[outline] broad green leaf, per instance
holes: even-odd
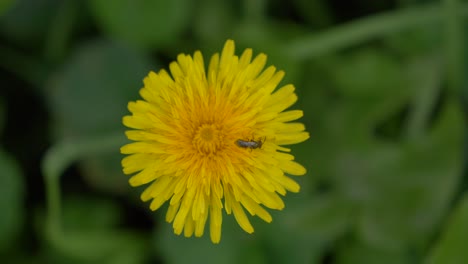
[[[272,216],[273,220],[271,223],[266,223],[257,217],[250,217],[252,224],[255,228],[255,232],[248,236],[255,241],[254,245],[245,245],[250,247],[254,246],[258,247],[258,258],[261,251],[261,263],[318,263],[323,256],[323,251],[327,248],[340,236],[346,231],[349,218],[346,218],[348,208],[342,202],[332,196],[324,196],[317,198],[312,198],[307,194],[307,190],[301,189],[300,194],[288,193],[283,199],[286,207],[280,211],[267,209]]]
[[[336,181],[343,194],[362,208],[357,224],[358,235],[366,243],[385,250],[400,250],[406,247],[421,251],[426,245],[434,230],[444,213],[452,196],[461,173],[462,165],[462,137],[463,133],[461,112],[456,103],[447,101],[441,115],[430,133],[416,140],[399,144],[376,144],[365,147],[354,147],[342,152],[335,166],[337,176]]]
[[[391,34],[384,36],[384,40],[387,46],[399,53],[405,56],[416,56],[420,55],[423,56],[429,52],[434,50],[438,50],[443,43],[443,38],[440,37],[440,33],[432,27],[419,27],[418,29],[402,32],[399,34]]]
[[[341,142],[345,138],[341,135],[343,131],[342,127],[346,127],[346,124],[341,124],[338,129],[329,129],[328,127],[335,123],[331,112],[336,108],[335,99],[330,91],[332,88],[324,76],[327,76],[327,71],[321,63],[328,60],[328,57],[303,65],[304,70],[298,82],[293,84],[297,87],[298,101],[291,109],[302,109],[305,115],[299,121],[304,123],[310,134],[310,138],[306,141],[296,145],[291,146],[296,159],[308,170],[306,176],[300,179],[304,182],[315,184],[320,184],[324,181],[329,181],[331,177],[333,164],[333,156]],[[301,186],[301,190],[306,186]]]
[[[23,226],[24,218],[24,181],[22,173],[16,161],[9,155],[0,148],[0,210],[1,214],[0,221],[0,253],[13,247],[16,237]]]
[[[336,239],[347,231],[351,225],[352,221],[352,204],[345,200],[340,198],[338,194],[330,194],[326,195],[319,195],[313,198],[307,197],[304,195],[299,195],[299,197],[287,200],[296,200],[296,203],[288,203],[288,209],[279,216],[282,222],[281,224],[289,225],[297,231],[311,236],[319,240],[330,241]],[[293,196],[296,194],[289,194]]]
[[[88,3],[97,22],[101,28],[108,34],[122,40],[140,47],[147,48],[166,46],[175,42],[188,27],[190,21],[192,8],[195,6],[192,0],[176,0],[172,1],[156,0],[151,1],[139,0],[132,1],[122,0],[118,0],[110,2],[105,0],[89,0]]]
[[[403,94],[408,94],[410,88],[406,85],[404,77],[404,69],[400,63],[392,57],[378,50],[369,48],[358,51],[345,56],[339,61],[335,62],[332,71],[333,79],[336,83],[336,87],[343,96],[359,99],[381,99],[389,96],[399,97]]]
[[[447,205],[453,194],[454,185],[461,173],[462,119],[459,106],[450,100],[443,102],[434,123],[422,128],[429,130],[414,140],[400,142],[398,136],[390,139],[376,136],[376,129],[380,122],[386,122],[391,117],[403,111],[405,104],[409,102],[410,96],[419,96],[428,85],[440,85],[441,72],[437,60],[433,60],[431,54],[427,60],[416,59],[406,67],[412,70],[407,73],[403,71],[393,59],[376,51],[366,50],[360,55],[350,55],[351,63],[344,63],[333,77],[343,74],[340,81],[335,80],[335,84],[341,87],[310,87],[318,92],[305,91],[307,96],[318,97],[326,102],[312,112],[305,112],[312,114],[316,120],[311,123],[313,133],[308,143],[313,161],[311,166],[318,170],[311,170],[321,178],[317,185],[336,190],[355,207],[356,233],[363,242],[383,251],[399,251],[405,248],[421,253],[429,240],[446,209]],[[338,59],[324,64],[332,69]],[[406,124],[396,123],[396,129],[404,130],[401,126]],[[336,88],[340,89],[338,95],[333,93]],[[320,89],[331,89],[321,93]],[[392,87],[400,83],[402,87]],[[309,99],[312,105],[315,99]]]
[[[294,194],[288,193],[284,200],[286,207],[281,211],[270,210],[273,220],[270,224],[266,224],[259,221],[259,227],[258,234],[261,238],[267,250],[268,263],[320,263],[324,251],[346,232],[351,219],[349,214],[350,210],[346,202],[332,195],[324,195],[313,199],[302,190],[300,194]]]
[[[136,100],[139,96],[138,92],[142,85],[143,78],[149,73],[151,61],[145,56],[125,46],[101,40],[88,43],[80,47],[73,55],[68,63],[51,81],[49,85],[49,104],[55,125],[54,130],[57,136],[62,139],[67,138],[77,139],[98,137],[121,131],[123,135],[125,129],[121,121],[123,116],[128,114],[127,105],[130,100]],[[89,156],[81,163],[81,167],[86,172],[85,176],[91,185],[104,190],[120,192],[127,186],[127,179],[122,175],[120,161],[122,157],[117,146],[112,154],[97,154]]]
[[[334,85],[331,89],[336,90],[342,101],[334,112],[343,117],[343,121],[353,123],[351,131],[367,137],[369,133],[373,133],[383,127],[386,133],[392,125],[394,131],[399,128],[400,124],[392,124],[387,120],[399,119],[401,114],[405,109],[410,100],[416,101],[431,93],[425,92],[427,90],[437,90],[441,85],[443,74],[441,63],[437,56],[432,54],[426,54],[426,56],[409,59],[403,63],[399,62],[394,58],[377,49],[363,49],[342,57],[335,57],[325,64],[329,69],[332,80],[330,80]]]
[[[466,249],[466,239],[468,236],[468,195],[466,192],[458,203],[455,209],[451,212],[440,239],[436,243],[428,258],[426,263],[431,264],[452,264],[465,263],[468,258],[468,252]]]
[[[56,124],[55,131],[58,138],[81,138],[96,135],[102,135],[120,129],[124,130],[121,120],[124,115],[128,113],[127,107],[128,101],[137,99],[139,90],[142,86],[143,79],[149,72],[151,63],[147,57],[125,46],[102,40],[89,42],[79,47],[74,53],[67,64],[58,72],[50,82],[47,90],[52,116]]]
[[[359,147],[363,151],[375,142],[371,138],[377,134],[379,138],[388,137],[396,138],[403,133],[401,117],[412,97],[417,98],[419,92],[434,85],[440,86],[441,73],[438,61],[431,56],[422,59],[418,58],[410,60],[405,66],[379,50],[361,50],[355,54],[343,56],[336,55],[318,59],[307,64],[302,83],[297,83],[299,97],[298,108],[304,110],[304,121],[311,134],[311,139],[297,146],[301,153],[298,157],[305,156],[309,157],[310,169],[316,176],[317,180],[327,182],[337,174],[333,171],[337,166],[332,161],[338,159],[348,151],[357,152],[353,148]]]

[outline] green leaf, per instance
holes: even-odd
[[[361,208],[357,224],[358,236],[366,243],[385,250],[399,250],[406,247],[419,251],[423,250],[444,213],[452,197],[462,170],[462,149],[463,122],[461,111],[455,102],[447,101],[441,115],[430,133],[416,140],[400,144],[376,143],[365,146],[355,146],[343,151],[335,164],[336,174],[336,183],[346,197]],[[437,159],[433,159],[436,152]]]
[[[118,0],[110,2],[106,0],[90,0],[88,3],[97,22],[102,29],[110,35],[135,45],[139,47],[148,48],[160,47],[164,45],[169,45],[179,38],[189,25],[191,12],[194,4],[191,0],[176,0],[172,1],[156,0],[151,1],[139,0],[134,1]]]
[[[375,49],[363,49],[350,55],[344,56],[341,60],[334,63],[332,73],[334,82],[336,83],[336,87],[343,96],[359,99],[379,99],[402,94],[408,94],[409,90],[405,83],[404,69],[401,64],[397,62],[394,58],[382,52]]]
[[[151,63],[147,57],[121,45],[100,40],[88,43],[80,47],[71,58],[68,64],[51,80],[48,99],[55,125],[55,132],[58,138],[72,139],[93,138],[121,131],[122,135],[125,128],[122,123],[122,117],[128,113],[127,106],[128,102],[139,97],[138,91],[142,86],[142,80],[149,72]],[[94,154],[86,157],[81,164],[82,168],[86,171],[85,175],[90,184],[104,190],[121,192],[127,186],[126,178],[122,176],[120,161],[122,157],[117,147],[112,154]]]
[[[209,223],[205,228],[205,234],[200,238],[193,237],[185,238],[182,233],[179,237],[173,233],[172,224],[167,223],[162,219],[160,228],[154,233],[155,243],[155,248],[161,252],[166,262],[171,263],[296,263],[316,263],[320,257],[322,251],[329,241],[337,237],[343,229],[343,223],[347,220],[340,217],[345,214],[337,213],[341,208],[335,211],[332,205],[335,201],[329,204],[325,202],[318,206],[311,215],[307,210],[313,207],[304,196],[291,194],[285,199],[286,207],[283,211],[268,210],[272,215],[273,219],[272,223],[267,223],[255,216],[248,216],[255,230],[253,234],[248,234],[239,227],[233,215],[227,215],[223,212],[222,235],[221,242],[215,245],[211,243],[209,235]],[[162,209],[159,216],[164,216],[166,209]],[[321,226],[326,229],[316,233]],[[326,218],[330,219],[330,223],[324,223]],[[316,222],[308,222],[313,219]]]
[[[328,116],[326,120],[315,120],[312,125],[325,128],[325,135],[333,135],[338,141],[354,140],[352,141],[368,140],[370,135],[378,131],[379,134],[404,134],[396,131],[400,130],[402,115],[411,99],[415,105],[422,101],[431,101],[433,93],[437,95],[443,75],[440,61],[434,54],[429,54],[425,57],[410,59],[404,64],[398,62],[392,57],[376,49],[364,49],[346,56],[331,56],[321,61],[317,65],[311,64],[306,74],[308,79],[313,79],[315,75],[323,76],[321,83],[306,81],[309,90],[303,91],[306,97],[301,99],[310,103],[303,106],[313,113],[326,111]],[[416,113],[408,119],[415,125],[408,129],[412,131],[420,127],[420,122],[412,122],[415,118],[427,124],[427,120],[421,117],[427,113]],[[432,105],[428,105],[427,109],[431,109]],[[346,130],[340,129],[347,126]]]
[[[468,193],[465,193],[458,203],[456,207],[450,215],[449,220],[444,229],[443,234],[432,250],[428,258],[426,263],[431,264],[452,264],[465,263],[468,258],[468,252],[466,249],[466,239],[468,236]]]
[[[393,34],[385,36],[384,40],[387,46],[401,54],[408,56],[423,55],[434,50],[438,50],[443,40],[440,36],[440,32],[438,32],[432,27],[422,27],[413,30],[409,30],[398,34]]]
[[[293,194],[289,193],[284,199],[286,206],[284,210],[280,211],[269,210],[274,220],[269,224],[259,221],[257,236],[258,234],[267,248],[268,263],[321,263],[321,259],[324,252],[328,248],[341,236],[347,231],[351,219],[349,216],[350,209],[345,201],[331,195],[325,195],[311,199],[302,189],[300,194]]]
[[[0,221],[0,252],[7,250],[13,246],[14,246],[14,241],[23,225],[24,203],[24,182],[22,173],[18,165],[14,159],[2,150],[0,148],[0,210],[1,214]]]
[[[113,132],[119,129],[123,131],[122,118],[128,112],[126,108],[129,100],[138,98],[138,92],[142,85],[142,80],[148,73],[151,63],[147,57],[124,46],[101,40],[87,43],[78,48],[69,61],[55,76],[50,82],[47,91],[52,115],[56,124],[55,131],[59,138],[81,138]]]
[[[297,200],[296,204],[289,203],[287,211],[282,213],[279,217],[284,224],[289,225],[299,233],[307,234],[319,240],[327,241],[331,241],[337,238],[346,232],[351,225],[352,205],[347,201],[341,198],[336,194],[330,195],[323,195],[312,198],[304,197],[299,197],[293,200]]]

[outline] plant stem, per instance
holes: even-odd
[[[47,216],[46,223],[48,234],[52,235],[51,240],[59,249],[61,240],[62,242],[61,208],[60,177],[68,166],[83,156],[112,151],[117,151],[118,147],[124,144],[125,140],[121,132],[104,137],[92,138],[82,140],[66,141],[58,143],[49,149],[44,158],[42,164],[42,172],[45,179],[46,187],[47,211]]]
[[[439,58],[434,56],[428,56],[428,57],[421,59],[413,66],[414,72],[410,72],[410,76],[415,76],[414,85],[410,111],[408,115],[404,129],[405,137],[408,140],[412,140],[421,136],[424,132],[437,99],[440,91],[443,77],[443,72]]]

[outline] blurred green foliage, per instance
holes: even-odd
[[[114,36],[123,40],[136,46],[150,48],[157,48],[166,45],[170,45],[179,39],[184,31],[188,28],[191,18],[193,6],[195,2],[188,0],[160,1],[138,1],[132,2],[124,0],[113,1],[111,5],[107,0],[89,1],[93,16],[102,30],[110,35]]]
[[[189,0],[164,1],[44,0],[8,0],[0,3],[0,225],[0,258],[2,263],[170,263],[403,263],[460,264],[468,261],[464,240],[468,235],[467,164],[466,160],[467,54],[464,49],[468,3],[455,0],[436,1],[414,0],[385,1],[355,0],[346,2],[317,0],[312,1],[248,0],[243,1]],[[281,212],[272,212],[274,221],[269,225],[252,218],[256,233],[249,235],[243,232],[231,216],[224,217],[222,243],[214,246],[207,236],[197,239],[174,236],[171,226],[163,221],[165,209],[153,213],[138,198],[140,191],[129,187],[121,170],[119,148],[124,142],[122,120],[128,101],[136,99],[147,71],[165,68],[178,54],[201,50],[207,61],[212,52],[218,52],[227,38],[235,39],[238,51],[248,47],[268,55],[269,63],[286,72],[285,83],[294,83],[300,99],[295,108],[304,110],[304,122],[312,135],[309,140],[292,148],[297,159],[308,168],[307,175],[298,179],[302,192],[285,196],[286,208]]]
[[[23,175],[16,161],[8,154],[1,150],[0,155],[0,181],[1,190],[0,209],[2,213],[2,217],[0,219],[0,252],[4,252],[13,248],[12,246],[21,230],[25,221],[25,217],[23,205],[24,203],[24,180]]]

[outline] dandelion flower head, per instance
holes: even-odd
[[[305,175],[306,169],[294,161],[294,157],[284,145],[297,144],[309,138],[303,123],[293,122],[304,114],[299,110],[286,110],[297,101],[294,86],[290,84],[277,88],[284,75],[284,71],[278,71],[272,66],[265,68],[267,57],[264,53],[253,58],[251,49],[246,49],[240,57],[235,55],[235,44],[228,39],[220,55],[214,53],[206,69],[201,52],[196,51],[193,56],[181,54],[170,65],[170,73],[164,70],[149,73],[140,92],[142,99],[127,104],[131,114],[123,118],[124,125],[129,128],[125,135],[133,142],[122,147],[121,152],[128,155],[122,161],[124,173],[132,175],[129,181],[131,186],[148,185],[141,195],[142,201],[151,201],[150,210],[157,210],[167,202],[166,222],[172,223],[175,234],[202,237],[207,221],[212,242],[220,243],[223,209],[228,214],[233,214],[239,226],[249,234],[254,230],[245,211],[270,223],[273,219],[266,208],[280,210],[285,207],[282,197],[288,192],[299,192],[300,186],[287,175]]]

